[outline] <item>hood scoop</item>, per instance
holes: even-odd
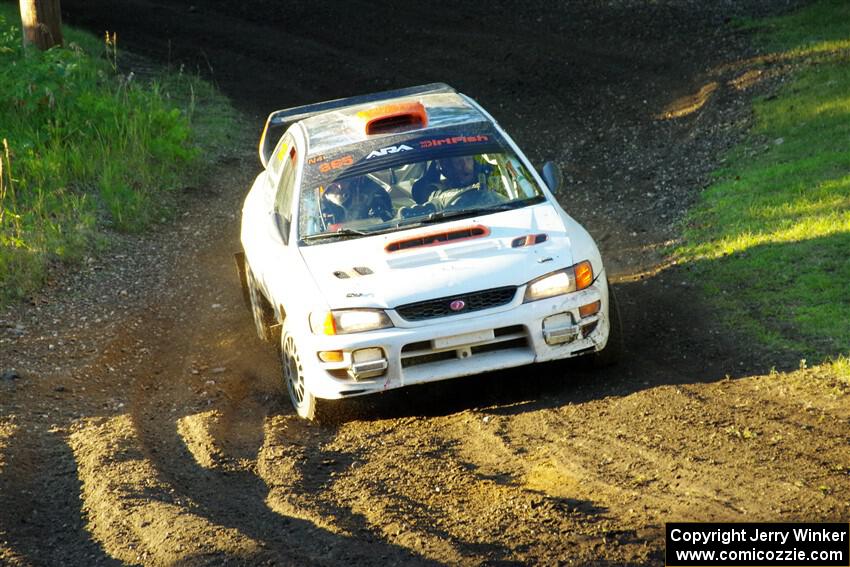
[[[388,243],[385,247],[386,252],[390,253],[415,248],[442,245],[470,239],[479,238],[488,236],[490,232],[488,228],[482,225],[474,225],[467,227],[461,227],[455,229],[416,235],[416,236]]]

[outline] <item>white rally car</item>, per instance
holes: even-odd
[[[561,174],[550,162],[539,175],[513,141],[477,102],[440,83],[280,110],[269,115],[259,148],[263,169],[244,201],[241,232],[243,250],[236,258],[260,338],[280,341],[283,377],[297,414],[312,420],[327,401],[416,384],[587,354],[604,364],[615,361],[622,348],[620,321],[598,248],[586,230],[562,210],[554,196]]]

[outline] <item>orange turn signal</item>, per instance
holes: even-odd
[[[598,313],[601,307],[601,301],[598,300],[592,303],[580,306],[579,313],[581,318],[589,317]]]
[[[343,351],[319,351],[318,354],[319,359],[324,362],[343,362]]]
[[[332,313],[329,311],[315,311],[310,314],[309,318],[309,322],[311,329],[315,334],[332,335],[336,335],[337,333],[335,320]]]
[[[575,283],[575,289],[576,291],[584,289],[590,286],[593,282],[593,269],[591,263],[586,260],[574,265]]]
[[[332,313],[328,312],[324,320],[323,325],[323,333],[326,335],[336,335],[336,329],[335,320]]]

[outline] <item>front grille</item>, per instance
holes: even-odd
[[[481,345],[471,347],[471,351],[473,355],[482,353],[491,352],[516,348],[526,348],[528,345],[528,340],[524,337],[513,339],[507,341],[497,342]]]
[[[402,348],[402,367],[407,368],[415,366],[450,360],[458,360],[458,355],[457,350],[449,350],[434,352],[428,352],[418,351],[422,354],[417,354],[404,356],[405,351],[409,352],[416,349],[410,349],[407,347],[420,345],[423,343],[412,343]],[[473,356],[486,353],[495,352],[513,349],[526,349],[530,346],[527,337],[523,336],[517,337],[512,335],[505,340],[498,340],[494,342],[472,346],[469,350]],[[508,336],[503,334],[504,337]]]
[[[510,303],[516,294],[517,289],[514,285],[475,292],[408,304],[395,308],[399,315],[407,321],[418,321],[488,309],[501,306]],[[456,307],[459,300],[465,305],[460,309],[453,310],[450,306],[454,303]]]
[[[457,358],[456,352],[452,350],[448,351],[445,351],[403,358],[401,362],[403,368],[446,360],[451,360]]]

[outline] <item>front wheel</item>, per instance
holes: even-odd
[[[320,401],[305,387],[304,370],[292,336],[287,334],[282,338],[281,351],[282,374],[293,406],[298,416],[308,420],[318,419]]]
[[[611,366],[619,362],[622,357],[624,350],[624,336],[618,303],[614,291],[608,283],[609,307],[609,334],[607,343],[604,349],[595,353],[593,361],[595,367],[601,368]]]

